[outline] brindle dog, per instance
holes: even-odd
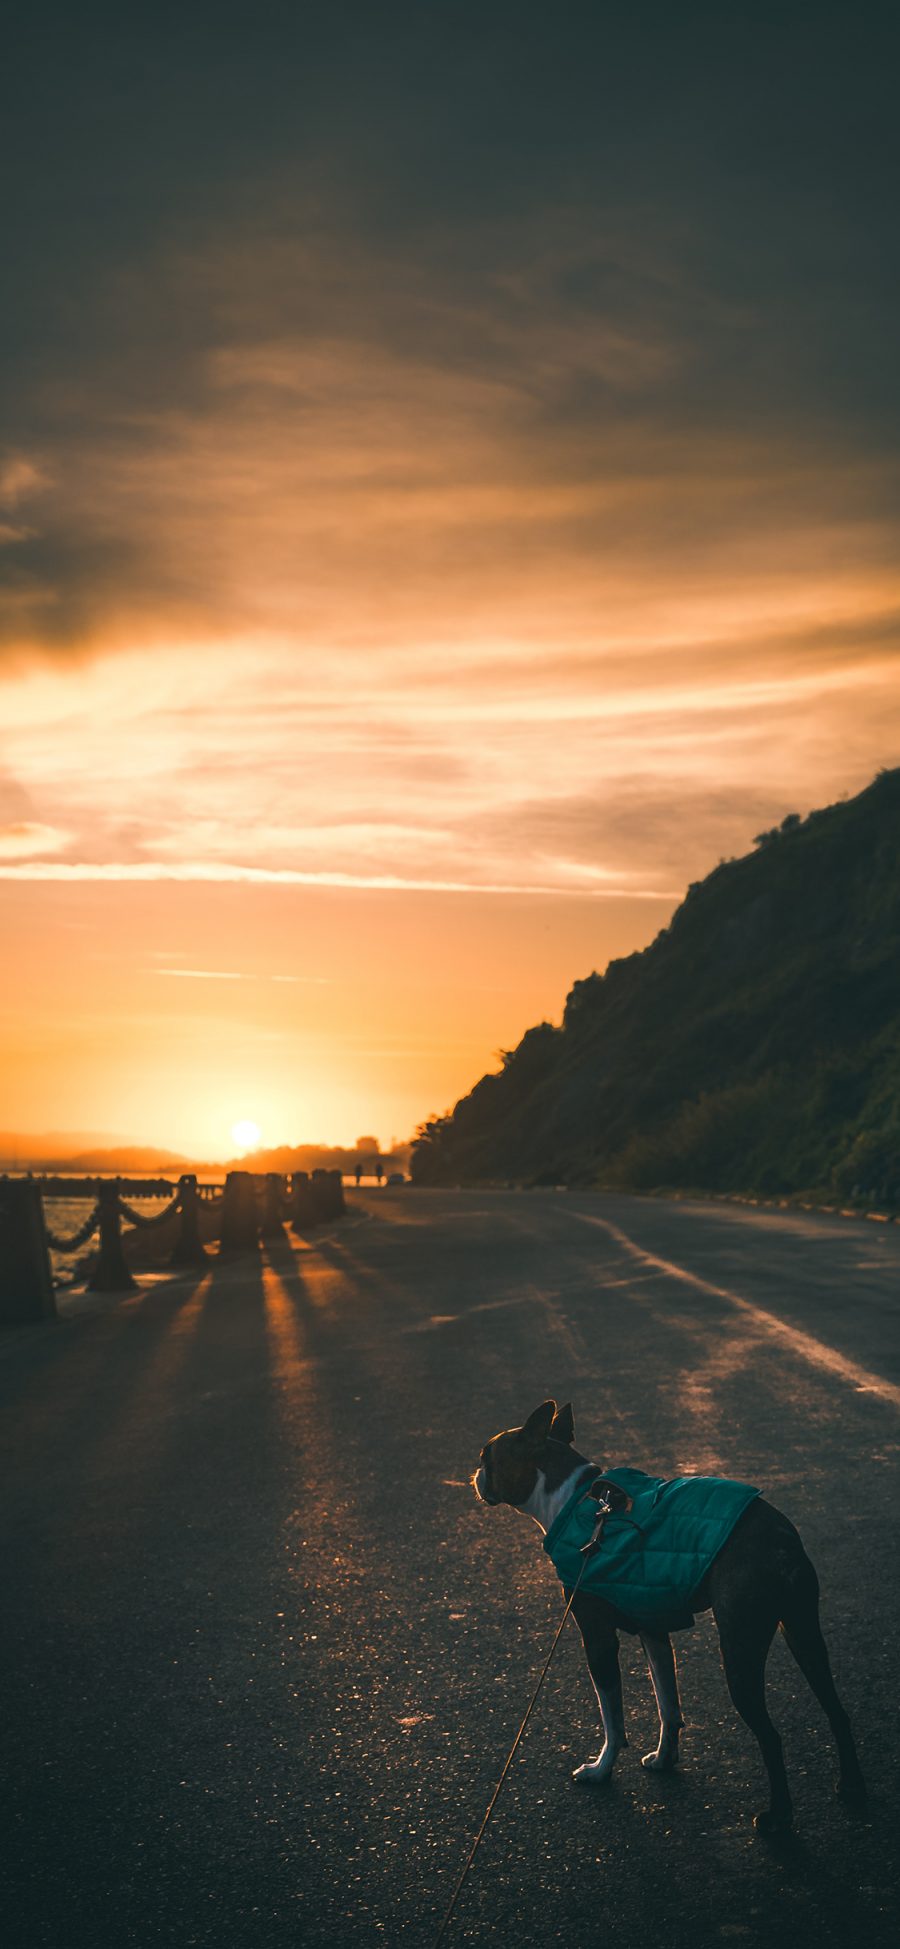
[[[836,1742],[839,1764],[837,1791],[847,1802],[862,1803],[866,1793],[848,1717],[836,1691],[818,1613],[819,1587],[816,1572],[791,1521],[760,1497],[748,1506],[687,1604],[694,1613],[711,1609],[717,1625],[726,1680],[736,1710],[757,1737],[769,1778],[770,1805],[755,1815],[754,1826],[766,1834],[788,1830],[793,1812],[779,1735],[765,1705],[765,1668],[768,1651],[778,1626],[827,1717]],[[582,1635],[590,1674],[598,1697],[605,1738],[603,1752],[577,1769],[574,1779],[599,1784],[608,1780],[625,1737],[617,1626],[640,1635],[648,1660],[660,1715],[660,1744],[642,1762],[655,1771],[669,1771],[678,1761],[678,1734],[683,1725],[670,1637],[649,1631],[623,1616],[595,1593],[577,1592],[572,1609]],[[506,1503],[532,1516],[545,1533],[571,1493],[571,1477],[588,1462],[575,1448],[572,1409],[547,1400],[521,1426],[495,1435],[484,1447],[472,1482],[479,1499],[489,1504]]]

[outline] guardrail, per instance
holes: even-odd
[[[322,1170],[285,1177],[272,1173],[263,1178],[241,1171],[229,1172],[222,1185],[199,1184],[194,1174],[183,1174],[176,1183],[163,1179],[79,1178],[44,1177],[0,1178],[0,1325],[14,1325],[56,1316],[55,1284],[49,1251],[64,1256],[76,1255],[97,1235],[98,1243],[86,1282],[88,1291],[116,1293],[139,1289],[126,1256],[125,1243],[141,1233],[175,1229],[167,1262],[172,1268],[201,1267],[210,1258],[201,1231],[211,1243],[217,1230],[220,1257],[258,1251],[261,1240],[280,1236],[286,1223],[299,1230],[335,1219],[346,1210],[341,1172]],[[91,1200],[91,1208],[76,1232],[62,1236],[47,1223],[44,1200]],[[166,1199],[163,1210],[151,1213],[137,1209],[129,1199]],[[221,1213],[217,1226],[212,1215]]]

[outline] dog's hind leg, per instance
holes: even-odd
[[[838,1750],[839,1768],[837,1791],[842,1798],[858,1804],[866,1799],[866,1790],[848,1717],[837,1692],[831,1670],[827,1647],[819,1622],[819,1585],[813,1565],[804,1553],[803,1561],[791,1579],[790,1597],[782,1606],[782,1628],[786,1642],[829,1721]]]
[[[617,1633],[607,1620],[606,1607],[589,1598],[576,1598],[572,1611],[581,1632],[589,1669],[599,1706],[604,1735],[604,1746],[598,1754],[575,1769],[573,1779],[581,1784],[603,1785],[610,1779],[619,1752],[627,1743]]]
[[[647,1769],[660,1772],[673,1770],[678,1762],[679,1734],[684,1725],[679,1696],[673,1647],[668,1635],[652,1636],[642,1632],[641,1641],[647,1660],[660,1718],[660,1734],[657,1748],[643,1757],[642,1764]]]
[[[771,1805],[754,1815],[754,1826],[762,1833],[786,1832],[792,1823],[792,1805],[784,1763],[781,1739],[768,1713],[765,1696],[765,1668],[767,1655],[777,1624],[777,1614],[770,1614],[768,1607],[714,1605],[728,1690],[736,1710],[757,1737],[769,1779]]]

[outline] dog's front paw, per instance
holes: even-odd
[[[666,1773],[674,1770],[677,1766],[679,1757],[677,1747],[672,1749],[660,1747],[653,1752],[643,1756],[641,1763],[646,1770],[658,1773]]]
[[[612,1776],[618,1749],[607,1746],[594,1758],[588,1760],[573,1771],[572,1779],[579,1784],[602,1785],[609,1781]]]
[[[677,1766],[679,1757],[679,1727],[669,1727],[661,1731],[658,1746],[654,1751],[643,1756],[641,1764],[645,1769],[659,1773],[664,1773],[672,1770]]]

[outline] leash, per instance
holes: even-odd
[[[534,1689],[480,1826],[455,1886],[449,1905],[434,1942],[434,1949],[442,1942],[446,1934],[459,1898],[492,1815],[514,1756],[523,1736],[543,1685],[549,1667],[589,1562],[600,1542],[606,1517],[612,1513],[612,1503],[607,1499],[599,1503],[597,1521],[593,1534],[581,1552],[583,1559],[579,1573]],[[591,1492],[587,1487],[584,1492],[585,1497]]]

